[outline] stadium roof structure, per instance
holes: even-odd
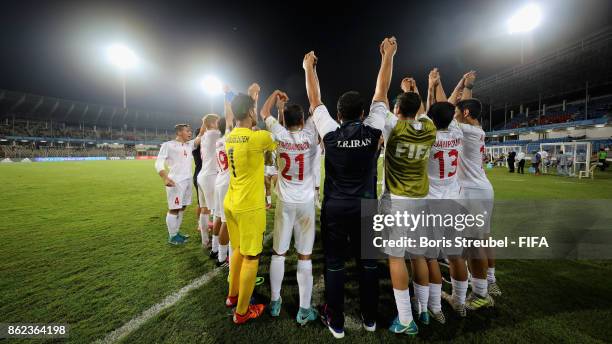
[[[172,128],[177,123],[197,123],[201,120],[198,115],[175,114],[174,113],[130,108],[126,108],[75,101],[0,89],[0,120],[16,118],[23,119],[50,121],[61,123],[82,123],[86,125],[94,125],[106,127],[121,127],[125,125],[129,127],[150,128]]]
[[[474,96],[479,98],[484,103],[491,105],[491,111],[524,104],[536,102],[550,98],[556,98],[568,94],[585,91],[588,83],[588,89],[612,84],[612,27],[607,27],[602,30],[585,37],[579,41],[550,53],[538,59],[511,68],[486,78],[477,81],[474,88]],[[494,113],[493,123],[496,118]]]

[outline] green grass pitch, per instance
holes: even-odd
[[[151,161],[104,161],[18,164],[0,165],[2,205],[0,209],[0,323],[26,322],[39,323],[63,322],[71,325],[70,339],[55,342],[85,343],[100,339],[164,298],[215,267],[200,246],[193,206],[188,208],[181,230],[193,236],[185,247],[172,247],[166,244],[165,211],[165,192]],[[494,309],[476,313],[463,320],[454,317],[444,304],[448,319],[447,325],[420,326],[420,334],[415,341],[498,342],[609,342],[612,337],[612,264],[608,261],[550,261],[506,260],[498,262],[497,273],[504,295],[498,298]],[[284,303],[280,318],[273,319],[267,315],[241,327],[234,326],[224,305],[227,286],[225,273],[219,275],[202,287],[191,292],[174,306],[163,311],[125,338],[126,343],[170,342],[174,343],[333,342],[332,336],[318,323],[298,328],[294,319],[298,304],[294,256],[287,259],[282,295]],[[496,199],[612,199],[612,179],[608,173],[598,175],[595,180],[582,180],[549,176],[511,175],[500,168],[488,172],[495,189]],[[381,262],[382,279],[379,330],[373,334],[347,328],[347,340],[358,343],[406,342],[407,337],[390,335],[384,328],[394,314],[394,303],[385,263]],[[265,302],[269,296],[268,273],[271,246],[269,241],[263,251],[259,275],[266,277],[266,284],[256,288],[256,296]],[[322,249],[317,238],[314,255],[315,292],[313,301],[321,300]],[[355,282],[347,283],[347,315],[358,319]],[[272,225],[272,212],[268,213],[268,232]]]

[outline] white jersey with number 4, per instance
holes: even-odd
[[[454,119],[449,125],[447,130],[438,130],[436,133],[436,139],[430,151],[430,155],[428,165],[429,189],[428,198],[435,199],[454,199],[459,198],[459,192],[460,188],[459,184],[458,175],[459,162],[462,155],[463,145],[463,133]]]
[[[463,188],[476,189],[492,189],[492,186],[487,177],[483,165],[483,159],[485,152],[485,132],[480,127],[462,123],[459,126],[463,134],[463,154],[459,162],[458,175],[460,184]]]
[[[185,142],[180,142],[175,140],[171,140],[162,144],[155,163],[155,167],[158,173],[165,168],[166,163],[169,170],[168,177],[174,181],[177,182],[192,178],[192,162],[193,158],[192,153],[195,145],[193,140]]]
[[[309,119],[303,129],[298,131],[289,131],[281,125],[272,117],[267,117],[266,122],[267,129],[272,132],[275,138],[278,143],[277,148],[278,184],[278,195],[280,200],[287,203],[304,203],[313,202],[314,198],[314,187],[315,180],[314,169],[317,145],[316,132],[313,122]]]

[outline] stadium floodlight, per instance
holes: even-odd
[[[210,109],[212,113],[214,107],[213,105],[214,97],[222,93],[223,89],[222,83],[216,76],[212,75],[208,75],[203,78],[201,82],[201,86],[204,92],[209,96],[210,100]]]
[[[522,33],[531,31],[537,27],[540,23],[542,16],[540,7],[536,4],[528,4],[515,13],[507,22],[509,34],[518,33]]]
[[[122,44],[112,44],[107,50],[107,56],[110,63],[123,70],[133,68],[137,63],[138,59],[135,53],[129,48]]]
[[[523,7],[514,14],[507,22],[507,26],[509,34],[521,33],[524,34],[531,31],[537,27],[540,23],[542,18],[541,8],[536,4],[531,3]],[[524,62],[524,35],[521,35],[521,64],[525,63]]]
[[[216,77],[212,75],[207,75],[202,81],[202,87],[205,93],[206,93],[211,96],[213,96],[218,95],[222,93],[222,84],[220,80]]]
[[[138,58],[136,54],[129,48],[122,44],[114,44],[109,46],[107,50],[107,57],[110,63],[116,67],[121,71],[122,86],[123,92],[123,106],[124,110],[127,106],[126,95],[126,81],[125,72],[126,70],[134,68],[138,62]]]

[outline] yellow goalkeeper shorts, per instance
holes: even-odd
[[[257,256],[262,252],[263,246],[263,237],[266,227],[266,212],[265,208],[239,212],[237,213],[226,207],[225,212],[230,241],[233,249],[239,248],[240,254],[248,256]]]

